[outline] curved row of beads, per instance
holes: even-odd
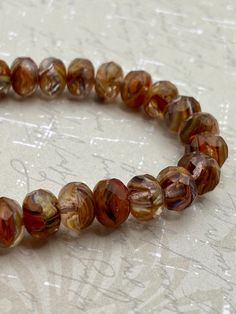
[[[67,71],[62,61],[54,58],[47,58],[41,62],[39,69],[31,58],[16,58],[10,70],[5,62],[0,60],[0,98],[6,95],[12,85],[16,93],[25,97],[33,94],[39,85],[42,92],[45,96],[52,98],[61,94],[66,86],[71,94],[80,98],[84,98],[88,96],[94,87],[99,98],[104,101],[113,101],[120,93],[122,99],[127,106],[134,108],[142,107],[149,117],[164,119],[167,126],[171,131],[178,133],[180,140],[185,146],[185,155],[179,160],[178,165],[165,168],[159,174],[157,178],[147,174],[134,177],[126,186],[119,179],[101,180],[95,187],[93,193],[85,183],[76,182],[70,183],[60,191],[58,198],[50,192],[41,189],[28,194],[25,199],[22,207],[15,201],[4,197],[0,198],[0,244],[6,247],[14,246],[19,242],[23,235],[24,226],[33,237],[40,238],[46,238],[58,230],[61,222],[67,227],[77,231],[88,227],[96,217],[99,222],[108,227],[116,227],[125,221],[130,213],[139,220],[149,220],[159,215],[164,207],[170,210],[181,211],[190,205],[197,195],[201,195],[214,189],[220,178],[220,169],[228,155],[228,149],[224,140],[219,134],[219,127],[216,119],[210,113],[202,113],[200,105],[193,97],[180,96],[176,86],[168,81],[163,81],[152,83],[151,75],[144,71],[131,71],[124,77],[122,68],[114,62],[102,64],[98,69],[96,75],[92,63],[85,59],[76,59],[71,62]]]
[[[169,169],[164,173],[159,175],[159,181],[150,175],[142,175],[134,177],[126,186],[118,179],[109,179],[98,182],[93,191],[84,183],[74,182],[67,184],[60,192],[58,198],[49,191],[41,189],[32,192],[26,195],[22,207],[14,200],[4,197],[0,197],[0,244],[4,247],[12,247],[19,243],[23,236],[25,227],[33,238],[45,239],[56,232],[59,228],[61,222],[70,229],[77,231],[87,228],[93,221],[95,217],[102,224],[107,227],[116,227],[123,223],[128,217],[131,211],[133,216],[140,220],[149,220],[159,215],[162,211],[164,204],[170,209],[177,210],[181,210],[190,205],[197,193],[197,189],[194,180],[186,169],[179,167],[173,167],[169,173]],[[175,195],[171,195],[176,190]]]

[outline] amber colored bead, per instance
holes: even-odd
[[[163,118],[167,105],[175,99],[179,95],[177,87],[172,83],[168,81],[158,81],[151,86],[148,92],[147,100],[144,104],[144,110],[147,115],[153,118]]]
[[[79,231],[89,226],[93,222],[95,215],[93,196],[93,194],[89,187],[86,184],[78,182],[71,182],[62,188],[59,194],[58,199],[58,205],[61,215],[62,223],[67,227],[75,231]]]
[[[179,211],[183,210],[190,205],[195,198],[197,194],[197,188],[194,180],[189,171],[182,167],[171,166],[162,170],[157,177],[164,192],[164,198],[165,206],[170,210]]]
[[[98,182],[94,189],[95,214],[98,221],[102,224],[109,227],[116,227],[125,221],[128,217],[130,212],[128,196],[128,189],[120,180],[116,179],[108,179],[106,180],[102,180]]]
[[[146,174],[145,175],[141,175],[133,177],[129,182],[127,186],[129,191],[129,199],[131,214],[139,220],[148,220],[152,219],[161,214],[163,206],[164,198],[162,189],[157,179],[150,175]]]
[[[177,165],[183,167],[190,172],[195,181],[199,196],[213,190],[219,182],[220,178],[220,168],[216,160],[207,155],[200,152],[193,152],[184,155],[179,161]]]
[[[181,123],[191,116],[195,113],[201,111],[201,107],[198,101],[197,101],[192,97],[184,96],[180,96],[170,103],[168,104],[164,117],[165,123],[170,130],[174,132],[178,132],[181,126]]]
[[[8,93],[11,86],[11,72],[9,67],[5,61],[1,60],[0,61],[0,99],[4,98]]]
[[[219,126],[217,121],[211,114],[202,112],[197,112],[199,113],[195,113],[182,123],[180,127],[179,133],[179,137],[181,141],[181,142],[186,144],[190,143],[193,136],[197,134],[207,132],[213,134],[219,134]]]
[[[11,67],[11,78],[12,86],[15,92],[19,95],[23,97],[26,97],[32,95],[36,90],[38,86],[38,68],[36,64],[31,58],[27,57],[21,57],[19,58],[15,59]]]
[[[150,87],[152,83],[152,79],[150,75],[150,74],[145,71],[130,71],[125,77],[122,84],[121,91],[121,96],[123,100],[126,105],[133,108],[137,108],[144,104],[147,100],[148,96],[148,92]]]
[[[56,97],[60,95],[61,95],[64,90],[66,83],[66,69],[64,63],[59,59],[51,57],[44,59],[41,63],[39,67],[39,83],[42,94],[47,97],[52,98]]]
[[[193,137],[192,138],[191,142],[185,146],[185,153],[193,152],[194,151],[198,151],[210,156],[215,159],[218,163],[220,167],[223,165],[225,161],[228,157],[228,147],[222,136],[204,133],[202,134],[198,134]]]
[[[70,64],[68,68],[67,79],[67,86],[70,93],[74,96],[76,96],[82,99],[87,97],[90,93],[94,85],[94,79],[95,73],[93,64],[89,60],[80,58],[75,58]]]
[[[41,189],[40,189],[27,194],[23,202],[23,218],[25,226],[27,230],[32,236],[36,238],[45,239],[49,236],[53,234],[59,229],[61,218],[60,213],[58,207],[58,201],[56,197],[51,192]]]
[[[5,197],[1,197],[0,200],[0,246],[5,247],[13,247],[17,245],[21,240],[23,238],[24,232],[24,228],[22,216],[22,210],[19,204],[15,201],[11,199]]]
[[[95,88],[97,95],[101,101],[112,101],[119,95],[120,91],[121,83],[123,79],[123,71],[121,67],[117,64],[113,62],[109,62],[101,65],[100,66],[97,71],[95,81]]]

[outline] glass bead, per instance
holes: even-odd
[[[123,71],[121,67],[117,64],[114,62],[109,62],[101,65],[100,66],[97,71],[95,81],[95,88],[98,98],[102,101],[108,101],[110,102],[114,100],[119,95],[121,83],[123,79]]]
[[[199,196],[213,190],[219,182],[220,178],[220,168],[216,160],[207,155],[200,152],[193,152],[184,155],[179,161],[177,165],[183,167],[190,172],[195,181]]]
[[[102,224],[108,227],[116,227],[125,221],[128,217],[130,212],[128,196],[128,189],[120,180],[116,179],[108,179],[106,180],[102,180],[98,182],[94,189],[95,214],[98,221]]]
[[[38,68],[36,64],[31,58],[27,57],[22,57],[15,59],[11,67],[11,80],[12,86],[15,92],[19,95],[23,97],[26,97],[32,95],[36,90],[38,86]]]
[[[162,170],[159,174],[157,178],[164,192],[164,202],[166,207],[170,210],[179,211],[183,210],[190,205],[195,198],[197,194],[197,188],[194,180],[189,171],[182,167],[171,166]]]
[[[94,67],[90,60],[85,59],[77,58],[70,63],[70,64],[68,68],[67,79],[67,86],[69,91],[73,96],[77,96],[81,99],[86,98],[90,93],[94,85],[95,75]]]
[[[163,118],[167,105],[171,102],[176,98],[178,97],[178,90],[174,84],[168,81],[158,81],[151,86],[148,92],[148,95],[147,100],[144,104],[144,110],[147,115],[153,118]]]
[[[24,228],[22,216],[22,210],[20,205],[15,201],[11,199],[5,197],[1,197],[0,200],[0,246],[5,247],[7,248],[16,246],[22,239],[24,234]]]
[[[174,132],[178,132],[180,128],[182,122],[184,121],[195,113],[201,111],[201,107],[198,101],[193,98],[193,97],[184,96],[180,96],[167,105],[166,111],[164,117],[165,123],[170,130]]]
[[[146,221],[154,218],[161,214],[163,206],[163,192],[161,187],[157,179],[150,175],[146,174],[145,175],[141,175],[133,177],[129,182],[127,186],[129,191],[129,201],[131,213],[134,217],[140,220]]]
[[[89,187],[86,184],[78,182],[71,182],[62,188],[59,194],[58,199],[58,205],[61,215],[62,223],[67,227],[75,231],[79,231],[86,228],[93,222],[95,215],[94,207],[93,194]]]
[[[179,137],[182,143],[183,143],[187,144],[191,142],[191,139],[194,135],[207,132],[213,134],[219,134],[219,128],[217,120],[216,120],[211,114],[202,112],[199,112],[195,113],[182,123],[180,127],[179,133]]]
[[[201,134],[198,134],[194,136],[189,144],[185,145],[185,153],[193,152],[194,151],[198,151],[210,156],[215,159],[218,163],[220,167],[224,164],[225,161],[228,157],[228,147],[226,143],[222,137],[218,135],[208,134],[209,133],[205,133]]]
[[[61,219],[60,213],[58,207],[58,201],[54,194],[48,191],[40,189],[27,194],[23,202],[23,216],[25,227],[32,236],[36,238],[45,239],[56,232],[59,228]]]
[[[121,91],[121,96],[123,100],[124,103],[129,107],[133,108],[137,108],[144,104],[147,100],[148,96],[148,92],[150,87],[152,83],[152,79],[150,75],[150,74],[145,71],[130,71],[125,77],[122,84]]]
[[[47,97],[52,98],[59,97],[57,96],[61,95],[64,90],[66,83],[66,69],[64,63],[60,60],[56,58],[50,57],[45,59],[41,62],[41,63],[39,67],[39,83],[42,94]]]
[[[1,60],[0,61],[0,99],[4,98],[8,93],[11,86],[11,72],[9,67],[5,61]]]

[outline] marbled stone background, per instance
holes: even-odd
[[[147,0],[143,1],[115,0],[60,0],[9,0],[0,2],[0,57],[11,63],[15,57],[23,55],[31,56],[38,62],[46,56],[58,56],[67,63],[75,57],[89,57],[97,67],[101,62],[113,60],[123,65],[125,71],[142,68],[150,71],[154,79],[168,79],[177,84],[182,94],[192,95],[201,102],[203,110],[213,113],[220,123],[221,132],[228,142],[230,155],[222,170],[222,179],[215,191],[201,198],[180,216],[169,216],[147,224],[140,224],[131,218],[121,227],[110,233],[96,223],[78,237],[71,236],[63,229],[46,243],[33,242],[27,235],[19,246],[9,251],[0,250],[0,313],[199,313],[236,313],[236,102],[236,4],[234,0]],[[93,99],[83,102],[70,101],[65,97],[49,102],[36,97],[21,102],[12,96],[0,103],[0,133],[1,137],[0,154],[0,194],[22,201],[27,192],[40,187],[45,188],[57,193],[62,185],[73,180],[83,181],[93,187],[98,180],[107,177],[118,177],[126,183],[135,174],[149,173],[155,175],[165,166],[174,165],[182,154],[182,149],[177,140],[166,131],[161,125],[125,108],[119,104],[103,105],[96,103]]]

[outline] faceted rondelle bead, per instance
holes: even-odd
[[[75,231],[79,231],[89,226],[93,222],[95,215],[93,196],[93,194],[89,187],[86,184],[78,182],[71,182],[62,188],[59,194],[58,199],[58,205],[61,215],[62,223],[67,227]]]
[[[98,182],[94,189],[95,214],[98,221],[102,224],[109,227],[116,227],[125,221],[128,217],[130,212],[128,196],[128,190],[126,186],[119,180],[114,178],[112,179],[102,180]]]
[[[211,114],[203,112],[197,112],[199,113],[195,113],[182,123],[180,127],[179,133],[179,137],[182,143],[186,143],[186,144],[190,143],[191,140],[194,135],[207,132],[213,134],[219,134],[219,126],[217,121]]]
[[[147,115],[153,118],[163,118],[167,105],[175,99],[179,95],[177,87],[172,83],[168,81],[158,81],[151,86],[148,92],[148,95],[147,100],[144,104],[144,110]]]
[[[148,94],[149,89],[152,83],[152,79],[150,74],[145,71],[130,71],[125,77],[122,84],[121,91],[121,96],[123,100],[124,103],[128,106],[133,108],[137,108],[144,104],[147,100]]]
[[[197,188],[194,180],[189,171],[182,167],[171,166],[162,170],[159,174],[157,178],[164,192],[164,202],[166,207],[170,210],[179,211],[183,210],[190,205],[195,198],[197,194]]]
[[[90,93],[94,85],[95,76],[95,72],[94,67],[90,60],[79,58],[75,58],[70,64],[68,68],[67,79],[67,86],[69,91],[73,96],[77,96],[81,99],[86,98]]]
[[[220,168],[216,160],[207,155],[200,152],[193,152],[184,155],[178,162],[178,166],[184,167],[186,169],[191,173],[195,181],[199,196],[213,190],[219,182],[220,178]]]
[[[96,74],[95,83],[95,88],[98,98],[103,101],[107,101],[111,102],[112,101],[119,95],[120,91],[121,83],[123,79],[123,71],[121,67],[117,64],[114,62],[110,62],[100,65],[99,67]]]
[[[66,69],[64,63],[59,59],[51,57],[45,59],[40,63],[39,70],[39,83],[42,94],[47,97],[52,98],[56,97],[60,95],[61,95],[64,90],[66,83]]]
[[[163,206],[164,198],[163,192],[161,187],[159,183],[156,178],[150,175],[146,174],[145,175],[141,175],[133,177],[129,182],[127,186],[129,191],[129,201],[131,213],[133,216],[139,220],[143,220],[144,221],[152,219],[161,214]]]
[[[11,70],[11,80],[12,86],[15,92],[19,95],[23,97],[26,97],[32,95],[36,90],[38,86],[38,68],[36,64],[31,58],[27,57],[19,57],[12,63]]]
[[[8,93],[11,86],[11,72],[9,67],[5,61],[1,60],[0,61],[0,99],[4,98]]]
[[[21,240],[23,238],[24,232],[24,228],[22,216],[22,210],[20,205],[15,201],[11,199],[5,197],[1,197],[0,200],[0,246],[5,247],[13,247],[17,245]]]
[[[27,194],[23,202],[23,218],[25,227],[32,236],[36,238],[45,239],[56,232],[59,228],[61,219],[60,213],[58,207],[58,201],[55,195],[48,191],[40,189]]]
[[[218,163],[220,167],[224,164],[225,161],[228,157],[228,147],[226,143],[222,137],[218,135],[208,134],[209,133],[205,133],[201,134],[198,134],[194,136],[189,144],[185,145],[185,153],[193,152],[194,151],[198,151],[210,156],[215,159]]]
[[[198,101],[193,98],[193,97],[184,96],[180,96],[174,100],[170,103],[168,104],[164,117],[165,123],[170,130],[174,132],[178,132],[180,128],[182,122],[188,118],[193,115],[193,113],[199,112],[201,111],[201,107]]]

